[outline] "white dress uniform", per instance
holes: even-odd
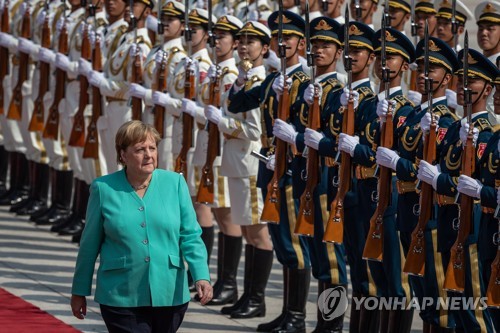
[[[245,112],[235,114],[227,111],[228,102],[225,98],[222,109],[224,116],[218,126],[219,130],[223,133],[225,138],[223,148],[221,168],[221,175],[228,177],[228,183],[231,206],[231,211],[236,213],[239,218],[233,219],[233,223],[243,225],[253,225],[259,223],[263,205],[262,191],[257,186],[258,160],[249,154],[254,150],[258,152],[261,148],[260,136],[262,132],[261,125],[261,112],[259,107],[253,109]],[[243,89],[248,90],[261,84],[266,76],[266,70],[264,66],[260,66],[252,69],[252,74]]]
[[[17,82],[19,65],[19,58],[17,52],[17,43],[10,48],[9,49],[9,58],[1,61],[5,61],[9,60],[9,73],[3,78],[4,100],[4,113],[0,117],[0,126],[1,126],[4,139],[4,146],[7,151],[11,152],[26,153],[26,146],[23,140],[21,132],[21,123],[15,120],[7,119],[7,115],[9,108],[14,88]],[[22,5],[23,1],[13,1],[9,3],[9,18],[11,25],[10,35],[16,38],[20,35],[23,13],[20,9]]]
[[[105,87],[101,86],[101,92],[106,98],[108,102],[107,106],[104,111],[104,115],[99,119],[98,126],[101,137],[102,146],[106,160],[108,173],[112,173],[120,169],[116,160],[115,136],[121,125],[132,119],[132,111],[126,96],[130,83],[128,79],[132,69],[133,61],[129,56],[130,48],[132,44],[136,43],[142,59],[143,64],[152,47],[147,28],[139,28],[136,32],[132,31],[123,36],[116,51],[109,57],[104,67],[104,74],[108,81]]]

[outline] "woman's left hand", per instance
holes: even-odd
[[[197,293],[200,299],[200,304],[204,305],[210,301],[212,299],[213,295],[213,290],[211,285],[209,281],[205,280],[200,280],[196,281],[196,287]]]

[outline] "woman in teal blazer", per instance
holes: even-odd
[[[158,134],[154,128],[139,121],[130,121],[119,129],[116,138],[118,161],[125,166],[123,170],[96,179],[92,184],[85,226],[77,259],[72,288],[72,309],[75,316],[81,320],[86,313],[86,296],[91,295],[92,280],[96,258],[100,256],[100,264],[97,273],[95,300],[100,304],[103,317],[110,332],[129,332],[113,326],[130,326],[129,322],[123,325],[121,319],[138,309],[151,308],[146,313],[157,313],[159,308],[168,311],[150,319],[150,326],[162,326],[161,330],[153,329],[149,332],[175,332],[180,324],[190,298],[184,261],[186,261],[197,286],[197,291],[203,304],[209,301],[212,293],[207,262],[207,252],[200,237],[201,233],[186,183],[182,175],[168,171],[156,169]],[[181,315],[174,320],[167,314],[173,312]],[[170,318],[169,323],[156,321],[160,318]],[[177,327],[166,329],[174,321]],[[110,316],[110,309],[115,314],[119,316]]]

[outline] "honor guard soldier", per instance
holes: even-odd
[[[437,19],[437,37],[445,42],[453,49],[458,53],[462,48],[462,47],[459,43],[460,34],[461,36],[464,32],[465,26],[467,19],[467,15],[465,10],[461,8],[456,8],[455,13],[455,18],[457,26],[457,30],[456,33],[453,31],[451,21],[452,23],[452,16],[453,12],[452,5],[448,0],[443,0],[440,5],[440,6],[436,15]],[[455,6],[461,4],[461,2],[457,1]]]
[[[349,9],[356,21],[363,23],[367,25],[371,28],[374,29],[373,17],[378,8],[379,0],[359,1],[359,10],[356,10],[356,6],[357,0],[349,0]]]
[[[432,1],[433,0],[422,0],[415,3],[415,22],[417,25],[417,34],[419,39],[424,39],[424,32],[425,22],[427,21],[428,23],[429,37],[437,37],[437,20],[436,16],[437,12]]]
[[[458,69],[458,60],[453,50],[444,42],[437,38],[429,37],[428,48],[428,56],[425,52],[425,39],[421,40],[416,46],[417,82],[417,88],[423,97],[421,104],[416,106],[396,133],[400,144],[397,151],[382,147],[377,148],[377,163],[395,171],[398,179],[396,185],[399,194],[397,212],[399,223],[399,231],[401,242],[405,256],[411,251],[410,244],[412,240],[412,231],[416,228],[421,214],[427,215],[423,210],[432,209],[432,205],[423,208],[420,204],[421,193],[417,193],[416,187],[418,162],[423,158],[423,136],[429,132],[432,116],[436,119],[438,130],[436,141],[439,145],[450,125],[458,119],[452,111],[448,109],[445,92],[454,72]],[[426,297],[431,297],[436,305],[439,296],[444,292],[439,282],[442,268],[435,266],[440,263],[440,255],[435,247],[433,240],[437,240],[436,221],[433,219],[427,222],[424,234],[426,245],[425,255],[422,259],[425,263],[425,271],[423,277],[414,272],[409,276],[410,284],[415,295],[420,302]],[[420,315],[424,322],[424,327],[428,328],[439,323],[440,317],[446,315],[446,309],[436,310],[429,306],[421,311]],[[430,93],[426,88],[425,78],[433,80]]]
[[[3,78],[3,98],[2,113],[0,116],[0,122],[5,142],[5,148],[9,152],[10,170],[10,183],[9,190],[0,197],[0,205],[9,206],[22,200],[28,196],[29,187],[27,173],[28,175],[28,162],[26,158],[26,154],[27,148],[22,136],[22,129],[21,122],[9,116],[9,111],[11,104],[18,101],[13,101],[14,89],[18,81],[19,73],[19,65],[18,38],[21,34],[23,17],[29,6],[29,2],[15,1],[5,1],[3,9],[3,16],[2,20],[7,20],[9,24],[6,32],[3,28],[0,43],[7,50],[9,58],[7,58],[3,61],[8,61],[8,71]]]
[[[113,54],[108,54],[107,62],[104,67],[104,72],[91,71],[88,75],[90,84],[100,88],[101,93],[106,97],[107,105],[105,112],[105,117],[99,118],[99,125],[100,133],[105,133],[105,137],[101,138],[103,153],[106,158],[107,168],[108,174],[118,170],[118,165],[116,160],[111,156],[116,156],[116,150],[114,144],[114,137],[119,127],[124,123],[132,119],[132,111],[127,98],[131,79],[132,71],[137,69],[137,62],[143,63],[152,46],[145,25],[145,20],[154,6],[154,2],[147,0],[135,0],[131,9],[129,4],[125,12],[125,20],[129,23],[128,32],[122,36],[118,46]],[[132,15],[134,24],[130,24]]]
[[[432,185],[437,193],[437,243],[438,251],[441,255],[442,270],[447,271],[444,281],[443,289],[448,290],[450,298],[469,297],[479,298],[482,285],[481,261],[478,261],[478,246],[479,214],[475,214],[469,226],[463,219],[463,215],[472,214],[472,210],[459,213],[459,207],[456,203],[458,178],[466,166],[462,164],[462,158],[466,151],[463,147],[468,143],[469,134],[476,149],[469,150],[475,156],[470,156],[472,170],[479,170],[481,161],[488,141],[492,135],[492,127],[488,120],[488,115],[486,109],[486,100],[492,91],[493,77],[498,69],[485,57],[475,50],[470,49],[464,60],[464,50],[460,51],[458,55],[460,66],[457,72],[458,78],[458,104],[471,109],[471,115],[455,122],[450,126],[437,148],[437,159],[438,165],[433,165],[423,160],[419,163],[418,178],[422,181]],[[492,331],[490,317],[488,311],[464,309],[452,311],[456,327],[466,331]],[[465,284],[462,295],[452,291],[460,290],[449,282],[450,268],[465,270]],[[457,264],[458,257],[453,256],[455,247],[454,243],[459,242],[463,249],[463,265]],[[453,328],[453,322],[448,319],[448,323],[439,323],[441,327]],[[458,229],[469,227],[470,233],[465,235]],[[464,89],[472,93],[470,99],[464,97]],[[459,200],[464,200],[465,195],[461,195]],[[465,240],[457,237],[466,236]],[[481,207],[476,205],[474,211]],[[463,64],[467,61],[467,67]]]
[[[399,31],[405,34],[405,25],[410,18],[411,8],[410,4],[403,0],[388,0],[389,8],[389,14],[391,18],[390,23],[391,28]]]
[[[385,128],[386,116],[390,107],[393,126],[389,131],[396,133],[397,129],[402,125],[413,108],[412,103],[402,94],[401,83],[403,71],[408,70],[409,64],[414,61],[414,47],[409,39],[399,31],[386,27],[376,32],[373,43],[376,55],[375,71],[381,80],[380,91],[376,99],[369,99],[371,107],[376,109],[377,118],[365,127],[364,132],[363,145],[360,138],[344,134],[340,134],[339,149],[349,153],[359,166],[356,171],[358,180],[361,206],[361,218],[369,231],[364,250],[363,257],[369,260],[369,265],[379,296],[397,299],[404,306],[411,298],[407,277],[402,272],[403,255],[397,230],[399,222],[396,216],[396,211],[398,196],[395,183],[396,177],[391,175],[391,171],[384,171],[387,175],[383,184],[380,175],[377,187],[376,170],[380,168],[373,166],[376,148],[388,141],[393,143],[393,149],[398,147],[398,141],[394,136],[382,135],[380,130],[381,124]],[[381,313],[381,330],[394,329],[398,331],[407,331],[411,325],[412,311],[399,309],[388,311],[383,309]],[[386,195],[390,196],[381,200],[388,205],[381,206],[380,199]],[[382,189],[387,190],[388,194],[381,194]],[[383,237],[378,238],[379,231],[383,232]],[[386,47],[382,50],[382,41]],[[380,251],[369,251],[374,248]],[[362,182],[358,179],[369,180]],[[381,35],[385,29],[385,36]]]
[[[293,103],[290,117],[291,125],[277,119],[274,126],[274,132],[277,137],[287,140],[296,146],[299,154],[295,154],[291,164],[292,172],[294,198],[300,202],[299,215],[295,232],[307,236],[313,275],[318,281],[318,298],[326,289],[334,288],[347,291],[347,277],[344,244],[323,243],[326,222],[328,218],[328,209],[337,192],[338,180],[338,167],[332,163],[335,154],[336,138],[339,134],[342,121],[340,111],[340,97],[343,86],[337,77],[336,66],[341,54],[342,43],[339,37],[341,26],[336,20],[328,17],[319,17],[312,20],[310,24],[312,51],[318,76],[299,86],[299,98]],[[325,320],[319,307],[315,332],[337,332],[343,329],[343,315],[331,320]],[[314,216],[312,234],[305,230],[306,218],[310,212]],[[308,127],[310,117],[320,117],[321,128],[313,128]],[[313,177],[312,173],[317,173],[318,185],[314,188],[307,185],[307,178]],[[308,295],[298,293],[300,304],[305,304]],[[294,318],[288,326],[293,327],[301,322]],[[308,196],[312,196],[311,208],[307,207],[306,201]],[[308,145],[307,159],[301,154]],[[311,169],[313,161],[319,167]],[[317,97],[317,104],[313,103]],[[311,162],[309,158],[316,158]],[[349,221],[351,217],[347,214]],[[296,318],[297,313],[293,312]]]
[[[273,73],[268,75],[262,84],[248,89],[242,89],[236,92],[234,86],[230,93],[229,111],[235,113],[245,110],[250,110],[260,105],[262,133],[261,137],[262,147],[260,153],[268,158],[267,166],[263,163],[259,164],[257,186],[262,190],[263,198],[267,198],[261,216],[261,222],[268,222],[268,229],[271,236],[278,260],[283,266],[283,283],[284,301],[282,313],[271,322],[259,325],[257,330],[266,332],[284,330],[294,317],[291,312],[296,310],[298,315],[295,319],[299,320],[298,326],[303,322],[305,313],[303,308],[290,308],[290,304],[300,306],[302,293],[308,294],[308,290],[310,275],[310,261],[307,240],[294,234],[296,219],[297,202],[294,198],[291,177],[285,172],[278,180],[273,173],[275,161],[279,163],[285,162],[284,170],[288,170],[290,166],[288,162],[288,149],[284,149],[278,152],[285,155],[280,161],[275,159],[276,147],[273,143],[280,144],[281,148],[288,146],[286,142],[278,142],[273,136],[273,123],[278,116],[278,99],[283,96],[286,75],[288,79],[286,83],[289,94],[289,103],[293,102],[297,96],[299,85],[307,81],[308,77],[303,71],[299,59],[299,54],[304,48],[304,36],[305,22],[300,16],[289,11],[280,11],[271,14],[268,19],[268,25],[274,38],[278,37],[278,42],[282,48],[281,68],[286,73]],[[259,302],[251,315],[265,315],[264,290],[270,272],[270,266],[266,276],[262,273],[259,289],[261,291]],[[266,205],[272,205],[268,198],[268,191],[271,187],[275,193],[279,191],[279,210],[265,216]],[[271,244],[261,243],[254,243],[256,253],[263,255],[271,262]],[[236,306],[232,308],[223,308],[223,313],[233,311],[232,316],[240,316],[241,310]],[[262,234],[267,229],[261,229]],[[289,110],[282,109],[289,114]],[[272,181],[274,185],[268,187]]]

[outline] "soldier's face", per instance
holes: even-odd
[[[283,43],[287,46],[286,53],[286,58],[290,58],[295,55],[298,51],[304,49],[305,44],[303,39],[298,37],[299,36],[291,35],[284,35],[283,38]]]
[[[496,84],[496,86],[494,96],[494,111],[496,115],[500,114],[500,84]]]
[[[386,66],[391,70],[390,77],[391,79],[395,77],[403,71],[408,70],[408,63],[404,60],[402,56],[398,55],[388,54],[386,57]],[[376,57],[375,65],[376,73],[379,79],[382,79],[382,68],[380,55]]]
[[[411,15],[401,9],[397,8],[390,7],[389,10],[389,14],[391,18],[391,27],[397,30],[402,31],[404,28],[405,23],[409,20],[410,16]]]
[[[123,15],[124,11],[125,11],[126,5],[125,1],[119,0],[107,0],[104,2],[106,11],[111,17],[118,17],[122,15]]]
[[[454,46],[449,44],[453,43],[452,42],[454,36],[452,32],[452,27],[451,20],[446,19],[442,18],[438,18],[437,21],[437,37],[441,39],[447,43],[452,47]],[[459,36],[462,32],[463,34],[464,27],[460,25],[458,28],[458,34]]]
[[[163,17],[162,15],[162,22],[164,29],[164,36],[165,38],[170,39],[175,38],[181,36],[184,26],[179,18],[164,15]]]
[[[135,2],[133,3],[133,7],[132,9],[134,17],[137,19],[142,16],[142,18],[144,18],[144,14],[143,13],[145,12],[146,6],[144,3],[140,2]],[[127,5],[125,9],[125,15],[124,17],[126,22],[130,23],[130,7]]]
[[[283,0],[283,5],[284,9],[289,9],[295,6],[295,1],[293,0]]]
[[[70,0],[69,2],[72,7],[76,6],[80,6],[81,3],[80,0]]]
[[[473,94],[472,95],[472,103],[474,104],[480,99],[487,99],[491,93],[492,89],[492,85],[488,84],[484,79],[477,77],[468,77],[468,88],[472,90]],[[463,88],[464,88],[463,79],[463,75],[459,75],[457,82],[457,101],[458,105],[464,106],[464,101],[465,103]]]
[[[206,41],[208,37],[206,31],[201,26],[197,25],[193,25],[191,26],[192,36],[192,41],[193,45],[197,45],[204,41]]]
[[[269,46],[267,45],[263,45],[260,39],[252,36],[240,36],[237,50],[238,52],[238,56],[242,59],[247,59],[254,60],[267,53]]]
[[[420,39],[424,39],[425,27],[425,22],[427,19],[428,25],[428,27],[430,36],[433,36],[435,32],[437,21],[435,14],[420,12],[420,11],[415,13],[415,19],[417,26],[417,33]]]
[[[362,71],[367,67],[372,64],[375,58],[375,54],[366,49],[362,48],[353,48],[351,47],[349,51],[349,56],[351,57],[352,61],[352,69],[353,73],[358,73]]]
[[[149,136],[144,142],[140,142],[130,146],[120,152],[121,159],[124,164],[127,168],[127,172],[133,173],[136,175],[140,175],[151,174],[157,166],[157,148],[156,144],[154,140],[151,136]]]
[[[334,62],[335,62],[339,55],[340,55],[341,51],[336,44],[332,42],[327,42],[318,40],[312,41],[312,51],[315,56],[315,62],[318,67],[328,66]]]
[[[435,90],[439,84],[447,85],[452,75],[448,75],[445,79],[447,72],[443,67],[431,64],[429,66],[429,78],[432,78],[433,82],[433,86],[432,89]],[[417,89],[421,94],[425,93],[425,70],[424,61],[422,60],[418,62],[417,73]]]
[[[376,4],[371,0],[360,0],[359,3],[361,10],[361,22],[365,22],[367,17],[371,17],[376,12],[377,8],[377,4]],[[354,19],[356,19],[356,12],[355,1],[351,0],[349,4],[350,8],[350,16]]]
[[[222,57],[227,55],[233,51],[237,45],[237,41],[234,40],[233,35],[229,32],[220,30],[216,30],[214,31],[216,38],[216,40],[215,45],[216,45],[215,49],[217,57]]]
[[[344,0],[327,0],[327,8],[326,12],[324,11],[323,10],[323,4],[321,0],[320,3],[320,9],[324,16],[331,16],[335,11],[337,9],[341,9],[339,8],[343,6]]]
[[[500,24],[481,23],[478,26],[477,38],[479,46],[482,50],[486,51],[493,50],[497,50],[494,52],[498,52],[500,43]]]

